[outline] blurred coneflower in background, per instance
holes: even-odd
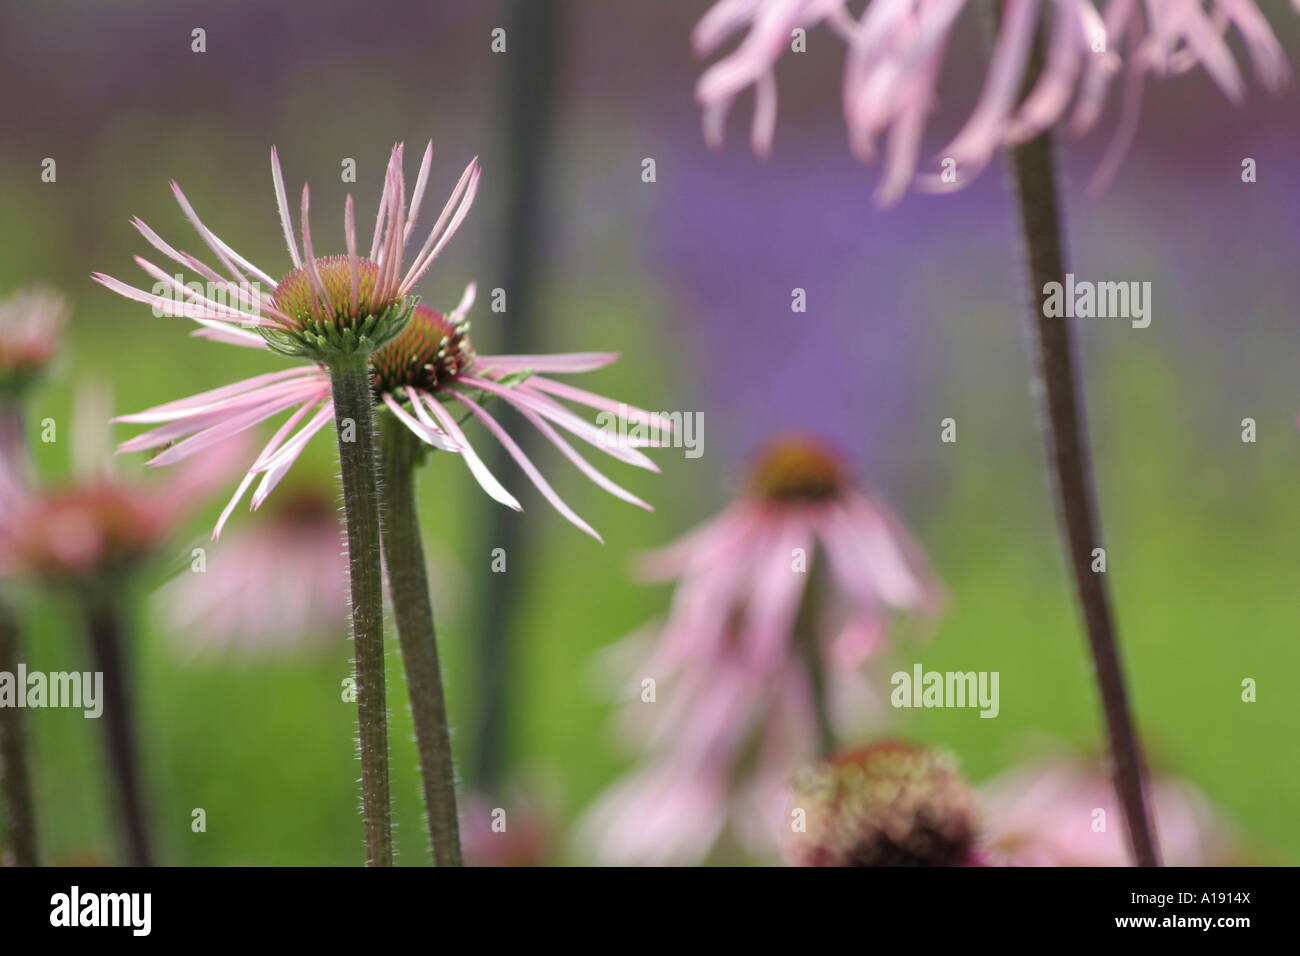
[[[1033,760],[1005,772],[979,788],[984,818],[983,842],[994,865],[1027,866],[1126,866],[1131,864],[1120,811],[1108,773],[1097,763],[1068,756]],[[1200,790],[1187,781],[1157,774],[1147,783],[1154,828],[1163,861],[1169,866],[1202,866],[1229,865],[1236,859],[1232,829]]]
[[[1207,9],[1202,0],[1110,0],[1099,9],[1091,0],[1004,0],[986,77],[977,104],[958,134],[936,152],[948,171],[915,176],[922,137],[938,99],[936,91],[949,43],[960,39],[959,22],[968,0],[870,0],[855,19],[846,0],[720,0],[698,23],[691,39],[698,55],[712,55],[735,34],[745,33],[739,44],[702,73],[696,88],[709,143],[720,146],[727,112],[736,95],[752,85],[756,96],[751,138],[757,153],[770,151],[776,125],[777,97],[774,67],[793,48],[793,31],[828,24],[846,43],[842,98],[851,147],[863,162],[876,159],[884,136],[884,170],[875,196],[883,205],[895,203],[911,185],[930,190],[958,189],[973,180],[1000,148],[1026,142],[1067,117],[1071,133],[1082,136],[1097,126],[1114,78],[1125,73],[1120,116],[1114,137],[1093,181],[1103,186],[1113,175],[1136,133],[1144,78],[1203,68],[1230,101],[1240,104],[1246,87],[1226,34],[1235,28],[1264,87],[1276,93],[1290,75],[1282,48],[1254,0],[1215,0]],[[1046,62],[1027,93],[1021,86],[1030,72],[1035,37],[1051,19]]]
[[[338,507],[326,494],[304,487],[278,498],[259,523],[237,529],[209,548],[200,574],[191,566],[161,588],[156,595],[157,608],[176,651],[185,656],[227,652],[241,656],[257,656],[303,649],[341,649],[347,626],[346,563]]]
[[[103,676],[102,722],[123,851],[132,866],[154,863],[133,701],[131,662],[136,651],[129,608],[142,576],[165,554],[165,547],[202,502],[235,474],[248,447],[240,435],[212,444],[164,482],[124,478],[114,466],[106,424],[111,409],[106,390],[84,386],[78,394],[71,442],[74,471],[71,480],[32,487],[6,469],[0,495],[0,576],[55,590],[73,603],[83,618],[93,669]]]
[[[860,669],[885,643],[893,613],[935,614],[942,594],[920,551],[900,522],[878,501],[854,487],[838,456],[813,439],[794,435],[773,441],[756,466],[749,489],[717,518],[641,562],[648,578],[677,581],[668,619],[655,630],[655,649],[636,671],[636,699],[627,705],[626,722],[644,746],[641,762],[591,807],[581,829],[583,850],[608,863],[687,863],[705,860],[730,818],[741,841],[760,853],[776,849],[789,778],[798,767],[834,752],[841,736],[868,725],[879,700]]]

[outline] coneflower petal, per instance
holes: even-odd
[[[271,150],[273,179],[278,211],[284,236],[292,262],[295,268],[302,267],[302,261],[297,249],[297,244],[287,201],[285,186],[277,151],[274,145]]]
[[[492,433],[516,462],[534,485],[560,514],[577,527],[603,544],[603,540],[597,532],[564,502],[514,440],[494,418],[471,399],[461,393],[453,393],[456,399],[467,406],[470,410]]]
[[[453,417],[433,396],[423,396],[425,406],[442,425],[444,429],[461,447],[461,453],[474,478],[487,494],[495,500],[517,511],[523,511],[522,507],[515,497],[508,492],[492,474],[476,453]]]

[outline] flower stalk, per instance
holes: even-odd
[[[104,730],[108,767],[113,786],[121,841],[129,866],[153,866],[151,843],[146,822],[139,759],[139,748],[127,673],[127,650],[126,629],[119,601],[114,595],[118,586],[91,587],[81,598],[87,636],[94,668],[103,675],[103,707],[101,722]]]
[[[0,855],[0,864],[19,866],[37,866],[39,862],[37,832],[32,799],[27,744],[22,710],[17,707],[0,707],[0,800],[7,837],[4,853]],[[0,672],[17,673],[21,645],[18,619],[7,595],[0,594]]]
[[[362,799],[367,866],[391,866],[393,861],[389,772],[383,620],[379,476],[377,464],[368,352],[357,351],[331,353],[327,363],[332,390],[345,511],[351,597],[360,752],[362,768]]]
[[[460,866],[462,862],[455,788],[455,774],[426,566],[422,547],[414,487],[415,470],[425,452],[420,440],[394,416],[387,416],[382,432],[384,525],[383,542],[389,585],[413,715],[432,851],[436,866]]]
[[[1077,379],[1072,330],[1065,319],[1046,317],[1042,297],[1046,284],[1065,281],[1062,233],[1050,133],[1045,133],[1009,150],[1010,186],[1017,200],[1020,227],[1027,252],[1030,316],[1046,445],[1059,518],[1063,525],[1067,558],[1084,619],[1109,741],[1114,785],[1124,817],[1134,858],[1140,866],[1158,866],[1156,847],[1144,789],[1141,750],[1128,699],[1112,611],[1104,576],[1092,570],[1093,550],[1102,546],[1087,445],[1084,409]],[[1042,69],[1041,39],[1031,61],[1030,80]]]
[[[820,641],[821,610],[823,601],[824,582],[816,552],[812,551],[806,573],[807,580],[795,624],[795,647],[801,659],[807,676],[817,732],[817,758],[826,760],[833,755],[838,747],[831,715],[826,664]]]

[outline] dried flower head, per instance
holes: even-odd
[[[802,831],[793,826],[787,844],[788,856],[800,866],[936,866],[969,865],[975,861],[975,844],[978,831],[978,806],[974,794],[949,760],[931,751],[890,741],[849,751],[796,776],[792,801],[792,819],[802,813],[807,826]]]

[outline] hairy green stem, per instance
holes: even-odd
[[[153,860],[145,813],[136,726],[129,686],[126,631],[116,587],[109,587],[101,593],[83,595],[83,610],[93,665],[103,678],[101,723],[103,727],[109,771],[113,786],[121,841],[129,864],[133,866],[152,866]]]
[[[391,866],[393,861],[390,795],[383,618],[379,473],[377,467],[372,394],[368,355],[354,353],[337,356],[329,363],[346,519],[354,647],[366,861],[368,866]]]
[[[37,835],[31,792],[30,776],[23,710],[17,707],[0,707],[0,806],[3,810],[6,839],[4,853],[0,855],[0,865],[37,866],[39,861]],[[0,593],[0,672],[17,674],[21,643],[18,617],[7,596]]]
[[[421,540],[414,486],[415,470],[423,453],[420,440],[395,417],[387,416],[383,430],[384,512],[383,544],[389,584],[413,715],[429,831],[436,866],[458,866],[462,864],[455,787],[455,774],[427,572]]]
[[[1010,151],[1011,185],[1018,201],[1019,221],[1028,255],[1029,299],[1046,442],[1058,513],[1064,528],[1067,557],[1083,614],[1109,740],[1114,786],[1122,808],[1135,861],[1142,866],[1158,866],[1155,841],[1145,797],[1141,751],[1128,700],[1115,627],[1104,575],[1092,571],[1093,551],[1101,545],[1071,330],[1065,319],[1045,316],[1043,305],[1046,283],[1066,281],[1060,220],[1050,135],[1046,133]]]

